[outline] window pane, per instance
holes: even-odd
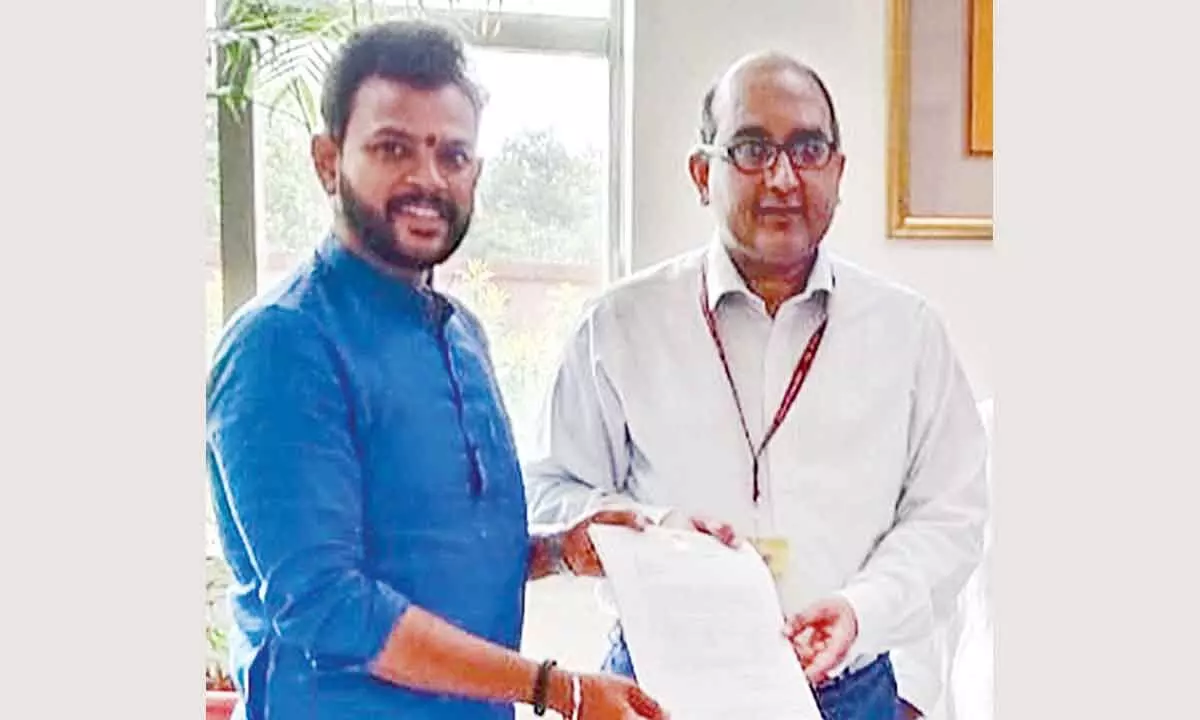
[[[328,202],[316,175],[310,156],[311,133],[294,103],[284,102],[270,108],[259,107],[255,116],[255,147],[263,194],[259,204],[258,261],[258,284],[260,290],[273,284],[310,253],[315,244],[328,230],[331,218]]]

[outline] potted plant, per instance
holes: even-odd
[[[224,602],[229,580],[229,570],[223,559],[210,548],[206,565],[206,636],[208,647],[205,672],[206,706],[206,720],[229,720],[237,701],[237,692],[227,669],[228,648],[226,630],[228,626]]]

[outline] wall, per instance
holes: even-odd
[[[942,312],[979,397],[989,397],[993,386],[991,352],[996,334],[993,300],[999,290],[996,251],[992,244],[976,241],[902,241],[886,238],[885,160],[887,124],[887,0],[699,0],[635,0],[632,93],[633,264],[636,269],[706,242],[711,230],[709,216],[697,204],[686,171],[686,157],[696,138],[700,99],[710,82],[739,54],[772,47],[793,53],[823,73],[837,104],[848,156],[841,208],[827,243],[854,261],[910,285],[927,296]]]

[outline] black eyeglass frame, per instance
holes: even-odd
[[[818,171],[827,167],[839,150],[838,145],[821,134],[810,134],[786,143],[778,143],[767,138],[749,137],[738,138],[726,144],[703,143],[698,146],[698,150],[710,156],[714,156],[729,163],[741,173],[749,175],[770,171],[775,167],[781,154],[786,154],[794,171]],[[739,148],[753,146],[766,148],[765,158],[758,165],[747,165],[737,159],[736,152]],[[819,162],[805,162],[797,158],[801,148],[815,143],[822,148],[823,157]]]

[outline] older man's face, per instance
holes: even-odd
[[[826,165],[816,170],[795,167],[782,152],[774,164],[758,171],[745,173],[726,160],[711,157],[705,171],[693,174],[702,193],[706,192],[713,208],[724,224],[728,240],[735,240],[740,250],[761,263],[788,266],[812,257],[832,220],[845,158],[836,150]],[[713,107],[717,130],[714,144],[721,149],[749,137],[785,145],[814,136],[832,140],[832,114],[815,80],[792,67],[747,67],[735,73],[725,87],[718,89]]]

